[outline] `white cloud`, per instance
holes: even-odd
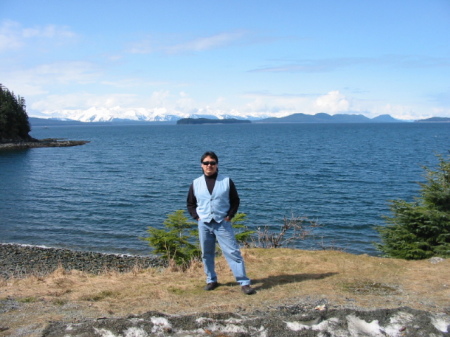
[[[32,103],[31,107],[32,109],[49,113],[54,114],[60,111],[70,111],[71,109],[79,111],[82,110],[88,110],[94,107],[101,109],[110,109],[121,105],[125,107],[134,106],[136,105],[136,95],[130,94],[120,94],[98,95],[87,93],[72,93],[74,94],[56,95],[52,95],[46,96]]]
[[[245,106],[245,112],[248,114],[257,112],[264,115],[268,115],[277,117],[281,117],[296,113],[314,114],[321,112],[332,114],[349,111],[352,108],[349,99],[336,90],[323,95],[306,95],[302,94],[282,95],[274,95],[261,93],[257,94],[246,95],[246,98],[251,99]]]
[[[189,96],[186,92],[179,92],[179,97],[176,101],[175,109],[179,111],[184,111],[186,112],[195,110],[197,108],[197,104],[195,100]]]
[[[246,35],[246,33],[242,31],[238,31],[236,32],[225,32],[205,37],[201,37],[188,41],[180,43],[174,43],[166,42],[171,39],[164,39],[165,43],[160,43],[153,36],[133,43],[129,51],[130,53],[139,54],[147,54],[155,52],[162,52],[168,54],[176,54],[180,53],[204,51],[221,47],[234,43]]]
[[[19,70],[15,69],[0,69],[4,77],[3,84],[7,87],[13,89],[24,97],[43,94],[50,92],[60,91],[61,86],[71,86],[79,84],[87,84],[95,82],[101,75],[101,71],[94,65],[88,62],[77,61],[71,62],[62,62],[43,64],[33,67]]]
[[[46,82],[50,81],[62,84],[68,84],[75,83],[82,84],[91,83],[101,75],[94,65],[88,62],[82,61],[75,61],[73,62],[61,62],[50,64],[43,64],[33,69],[31,75],[38,79],[42,82]]]
[[[28,42],[39,39],[45,39],[57,42],[64,41],[78,36],[67,27],[63,26],[50,25],[33,27],[34,28],[24,28],[20,23],[9,20],[3,20],[0,25],[0,52],[5,52],[18,50],[24,47]]]
[[[360,113],[372,118],[384,114],[389,114],[395,118],[406,120],[413,120],[437,116],[444,116],[449,115],[450,111],[439,110],[431,110],[412,106],[388,104],[378,101],[365,101],[347,97],[337,90],[331,91],[323,95],[276,95],[264,93],[254,93],[243,96],[241,104],[230,102],[222,96],[208,102],[201,102],[183,91],[175,94],[168,90],[158,90],[142,96],[128,93],[99,95],[88,93],[77,93],[66,95],[56,95],[44,96],[28,105],[35,113],[29,116],[36,116],[61,117],[85,121],[100,120],[109,120],[113,118],[142,119],[151,120],[157,116],[168,115],[176,115],[180,117],[187,117],[193,114],[214,115],[220,118],[226,115],[240,116],[245,118],[252,117],[282,117],[297,113],[313,114],[324,112],[333,115],[337,113]]]
[[[23,44],[22,38],[20,32],[20,25],[15,22],[7,20],[2,22],[0,26],[0,52],[4,52],[6,51],[19,49]]]
[[[420,68],[448,68],[450,64],[450,57],[437,57],[418,55],[381,55],[372,57],[341,57],[321,59],[309,59],[287,60],[282,64],[261,66],[261,67],[250,70],[250,72],[257,72],[278,73],[287,72],[294,73],[298,72],[305,73],[315,73],[330,72],[347,68],[359,66],[363,66],[367,68],[376,67],[388,67],[396,69],[401,68],[419,69]]]
[[[432,117],[437,116],[449,116],[450,109],[438,111],[438,109],[431,109],[419,106],[406,105],[396,104],[386,104],[378,102],[378,104],[371,105],[370,115],[374,117],[380,115],[384,114],[388,114],[398,119],[405,120],[412,120],[423,119]]]
[[[132,43],[130,48],[129,48],[128,52],[132,54],[149,54],[157,50],[154,46],[155,43],[149,38],[148,38],[141,41],[139,41]]]
[[[218,106],[223,103],[221,98],[217,99],[212,105],[198,103],[185,92],[181,92],[174,94],[167,90],[153,91],[148,97],[141,97],[131,94],[126,94],[96,95],[85,93],[46,96],[32,103],[29,107],[35,112],[29,116],[46,117],[66,118],[84,121],[90,121],[109,120],[113,118],[123,118],[136,120],[141,119],[151,120],[159,116],[170,115],[176,115],[182,117],[187,117],[192,114],[204,114],[220,116],[229,114],[229,110],[221,109]]]
[[[73,38],[77,36],[74,32],[70,31],[67,27],[63,26],[62,27],[54,25],[47,25],[47,26],[31,28],[24,28],[22,31],[22,36],[25,38],[35,38],[62,39]]]
[[[260,114],[266,116],[283,117],[291,114],[300,112],[304,112],[308,109],[309,105],[308,101],[305,97],[289,96],[279,95],[281,96],[253,95],[252,101],[246,103],[244,110],[246,114],[252,114],[250,115]]]
[[[202,51],[224,46],[229,44],[241,38],[245,34],[242,32],[233,32],[231,33],[222,33],[207,37],[203,37],[195,39],[194,40],[164,48],[167,53],[172,54],[183,52],[198,51]]]
[[[118,88],[122,90],[134,88],[145,87],[150,87],[148,86],[157,87],[166,86],[170,84],[170,82],[166,81],[148,81],[144,79],[140,78],[122,78],[124,79],[112,80],[105,80],[100,82],[101,85],[110,86],[108,87]]]
[[[325,95],[318,97],[315,101],[315,105],[317,109],[316,112],[323,112],[331,114],[334,114],[339,112],[346,111],[350,110],[350,104],[346,97],[336,90],[330,92]]]

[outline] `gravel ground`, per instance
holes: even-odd
[[[96,274],[109,270],[124,272],[132,271],[134,267],[143,268],[165,266],[165,262],[158,257],[140,256],[136,256],[76,251],[65,249],[49,248],[34,246],[10,244],[0,244],[0,277],[7,278],[15,277],[20,278],[30,274],[35,275],[43,276],[51,273],[60,267],[69,270],[74,269]]]

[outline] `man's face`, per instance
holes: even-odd
[[[201,166],[205,175],[208,176],[214,175],[217,172],[217,168],[218,164],[215,159],[214,159],[209,156],[208,156],[204,158],[201,164]]]

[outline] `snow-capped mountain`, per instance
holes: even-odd
[[[164,109],[149,111],[145,109],[132,109],[124,110],[118,107],[109,109],[107,108],[100,108],[94,107],[87,110],[68,110],[60,112],[58,115],[62,115],[66,118],[73,120],[84,122],[110,122],[116,120],[150,121],[175,121],[183,117],[181,117],[167,113]],[[55,117],[58,118],[57,114],[51,114]]]
[[[41,116],[35,116],[42,118],[43,115],[49,118],[65,120],[73,120],[83,122],[110,122],[118,120],[144,121],[151,122],[157,121],[160,122],[175,122],[180,119],[185,118],[227,119],[231,118],[256,120],[269,116],[259,116],[232,114],[225,112],[208,111],[208,109],[202,109],[189,112],[191,113],[171,112],[164,108],[147,109],[143,108],[129,109],[124,109],[120,107],[108,108],[103,108],[93,107],[86,110],[66,110],[49,112],[51,111],[45,111]]]
[[[131,121],[142,122],[175,122],[181,119],[188,118],[227,119],[236,119],[266,122],[314,122],[318,123],[329,122],[397,122],[399,121],[389,115],[382,115],[372,119],[360,113],[349,111],[335,115],[331,115],[324,113],[320,113],[313,115],[298,113],[287,115],[270,116],[266,115],[254,114],[247,115],[234,110],[232,111],[219,111],[206,108],[192,110],[188,112],[173,111],[169,111],[165,108],[158,108],[148,109],[144,108],[126,109],[118,106],[111,108],[102,108],[94,107],[84,110],[75,110],[45,111],[39,116],[31,116],[40,118],[44,117],[59,120],[67,120],[83,122],[116,122],[120,121],[127,122]]]

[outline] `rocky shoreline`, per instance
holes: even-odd
[[[90,142],[89,141],[79,140],[81,141],[72,140],[68,140],[53,138],[38,140],[28,141],[6,142],[0,142],[0,150],[15,150],[35,148],[52,147],[67,147],[83,145]]]
[[[60,268],[68,270],[74,269],[90,273],[97,274],[107,271],[127,272],[137,268],[164,267],[167,263],[158,257],[146,256],[138,256],[100,253],[92,252],[75,251],[67,249],[50,248],[35,246],[11,244],[0,244],[0,277],[7,278],[20,278],[30,275],[37,275],[41,276],[49,274]]]

